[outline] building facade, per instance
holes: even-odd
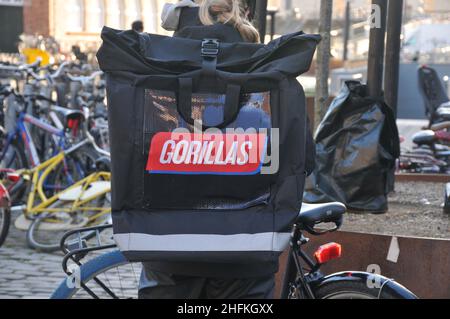
[[[118,29],[129,29],[133,21],[140,20],[144,22],[146,32],[165,33],[160,27],[159,14],[165,1],[161,0],[44,0],[25,0],[24,5],[24,32],[28,34],[37,34],[45,36],[52,36],[60,43],[63,50],[67,50],[72,44],[79,44],[82,46],[98,46],[100,41],[99,34],[103,26],[107,26]]]
[[[302,16],[311,19],[318,19],[320,12],[320,0],[269,0],[269,5],[278,8],[281,14],[294,9],[297,9]],[[436,13],[450,13],[450,0],[404,0],[405,8],[410,8],[418,14],[423,13],[431,14]],[[352,14],[358,19],[366,17],[370,11],[371,0],[333,0],[333,17],[336,19],[342,19],[345,14],[346,3],[349,2],[352,8]]]
[[[82,47],[97,48],[100,42],[99,32],[104,25],[119,29],[128,29],[134,20],[143,20],[146,32],[154,33],[167,34],[160,26],[160,13],[165,2],[174,2],[178,0],[0,0],[0,7],[2,3],[11,7],[7,10],[12,11],[11,6],[23,6],[23,29],[24,33],[34,35],[52,36],[60,43],[62,50],[67,52],[73,44],[78,44]],[[269,0],[269,6],[278,9],[280,16],[296,14],[296,18],[303,23],[308,20],[317,21],[320,17],[320,0]],[[351,4],[353,19],[363,20],[369,17],[371,9],[370,0],[334,0],[333,16],[335,20],[343,20],[345,13],[345,9],[347,1]],[[405,9],[411,8],[413,12],[436,13],[450,12],[450,0],[405,0]],[[292,25],[288,24],[287,29],[297,28],[296,24]],[[7,36],[15,33],[21,28],[16,28],[14,32],[8,31]],[[20,12],[22,9],[14,9]],[[10,13],[5,15],[11,17]],[[5,32],[7,28],[2,28]]]
[[[23,31],[23,0],[0,0],[0,52],[11,53],[17,53],[17,43],[20,35]]]

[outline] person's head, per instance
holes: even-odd
[[[245,41],[256,43],[260,42],[260,36],[257,30],[248,20],[246,14],[246,9],[240,0],[202,0],[200,6],[200,19],[203,25],[211,25],[215,23],[230,23],[238,30]]]
[[[137,32],[142,33],[144,31],[144,27],[143,22],[138,20],[138,21],[133,22],[132,25],[132,30],[136,31]]]

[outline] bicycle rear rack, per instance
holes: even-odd
[[[61,239],[60,248],[65,255],[62,262],[62,267],[65,274],[71,277],[72,273],[68,268],[68,263],[70,259],[81,268],[82,265],[81,261],[88,253],[92,252],[110,249],[117,247],[116,244],[103,244],[100,236],[101,232],[107,229],[110,229],[114,226],[110,225],[104,225],[79,229],[73,230],[65,233]],[[93,280],[107,293],[114,298],[118,297],[98,278],[94,277]],[[90,247],[88,245],[88,241],[81,235],[88,232],[95,232],[95,245]],[[84,283],[81,283],[81,287],[92,297],[95,299],[99,299],[97,295]],[[71,242],[67,242],[68,239],[76,234],[76,238]]]
[[[117,247],[115,243],[110,243],[112,244],[102,242],[101,233],[102,232],[107,229],[111,229],[113,226],[109,224],[108,225],[104,225],[79,229],[69,231],[63,235],[61,239],[60,246],[61,250],[65,255],[62,262],[63,270],[68,275],[72,274],[68,270],[67,264],[70,259],[79,266],[83,265],[79,262],[88,254],[92,252],[110,249]],[[89,233],[93,232],[95,237],[94,245],[88,246],[88,241],[83,238],[83,234]],[[72,237],[76,237],[71,240],[68,239]]]

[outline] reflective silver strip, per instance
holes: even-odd
[[[114,238],[121,251],[145,251],[202,252],[216,252],[257,251],[266,251],[283,252],[287,247],[291,237],[291,233],[270,233],[248,234],[224,235],[205,235],[193,234],[171,235],[153,235],[133,233],[129,234],[115,234]]]

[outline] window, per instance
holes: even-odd
[[[144,10],[145,13],[143,14],[145,22],[145,28],[147,32],[153,33],[157,32],[158,20],[158,7],[157,2],[156,0],[152,0]]]
[[[106,0],[107,2],[107,19],[106,24],[110,27],[119,29],[123,29],[124,25],[123,20],[124,7],[123,0]]]
[[[100,32],[101,28],[105,25],[104,8],[104,0],[90,0],[86,2],[86,27],[87,31],[92,32]]]
[[[65,6],[66,10],[66,20],[65,18],[66,23],[66,27],[67,31],[72,32],[78,32],[83,31],[83,23],[84,25],[83,12],[84,8],[83,7],[83,0],[67,0],[67,5]]]
[[[128,0],[126,3],[126,9],[125,13],[126,19],[126,27],[127,29],[131,28],[131,24],[135,21],[138,20],[142,20],[142,16],[141,12],[142,12],[141,4],[140,0]]]

